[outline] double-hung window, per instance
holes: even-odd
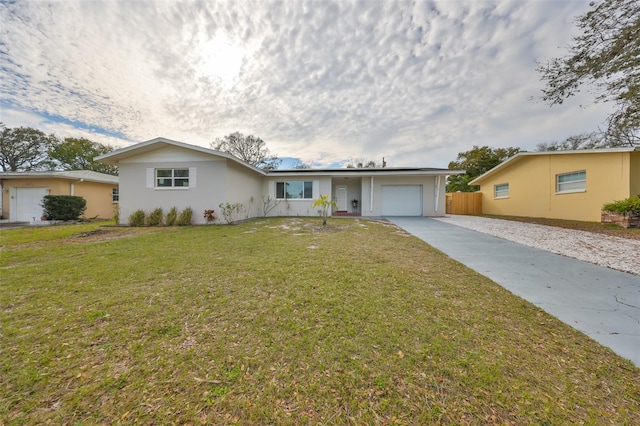
[[[112,203],[116,204],[119,203],[119,189],[117,188],[113,188],[112,191]]]
[[[284,181],[282,182],[276,182],[276,199],[313,199],[313,181]]]
[[[509,196],[509,186],[508,182],[503,184],[499,184],[494,186],[494,198],[498,199],[499,198],[508,198]]]
[[[183,169],[155,169],[155,180],[157,188],[189,188],[189,171],[188,167]]]
[[[556,192],[559,193],[584,192],[586,189],[586,171],[581,171],[573,172],[562,174],[556,175]]]

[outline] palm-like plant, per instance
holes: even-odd
[[[325,226],[327,222],[328,212],[331,207],[337,208],[337,203],[334,201],[329,199],[329,194],[321,195],[320,194],[320,198],[316,199],[312,204],[312,208],[321,207],[321,211],[323,220],[323,226]]]

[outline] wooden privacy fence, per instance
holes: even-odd
[[[472,215],[478,215],[482,214],[482,193],[478,192],[455,192],[455,193],[446,193],[446,213],[449,214]]]

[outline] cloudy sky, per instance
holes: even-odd
[[[278,1],[274,2],[204,1],[69,1],[25,1],[0,3],[0,120],[10,127],[29,126],[63,137],[83,137],[120,147],[161,136],[201,146],[234,131],[260,136],[277,156],[298,158],[316,166],[338,165],[348,159],[387,160],[388,166],[421,166],[444,167],[460,153],[478,145],[532,149],[538,144],[594,130],[605,120],[609,106],[594,104],[587,92],[560,106],[550,107],[539,100],[543,86],[535,62],[565,55],[575,31],[574,19],[589,9],[588,0],[460,1]]]

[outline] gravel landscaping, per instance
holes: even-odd
[[[537,248],[636,275],[640,275],[640,241],[591,233],[591,232],[567,229],[550,226],[475,216],[449,215],[443,218],[433,218],[443,222],[484,233],[532,247]]]

